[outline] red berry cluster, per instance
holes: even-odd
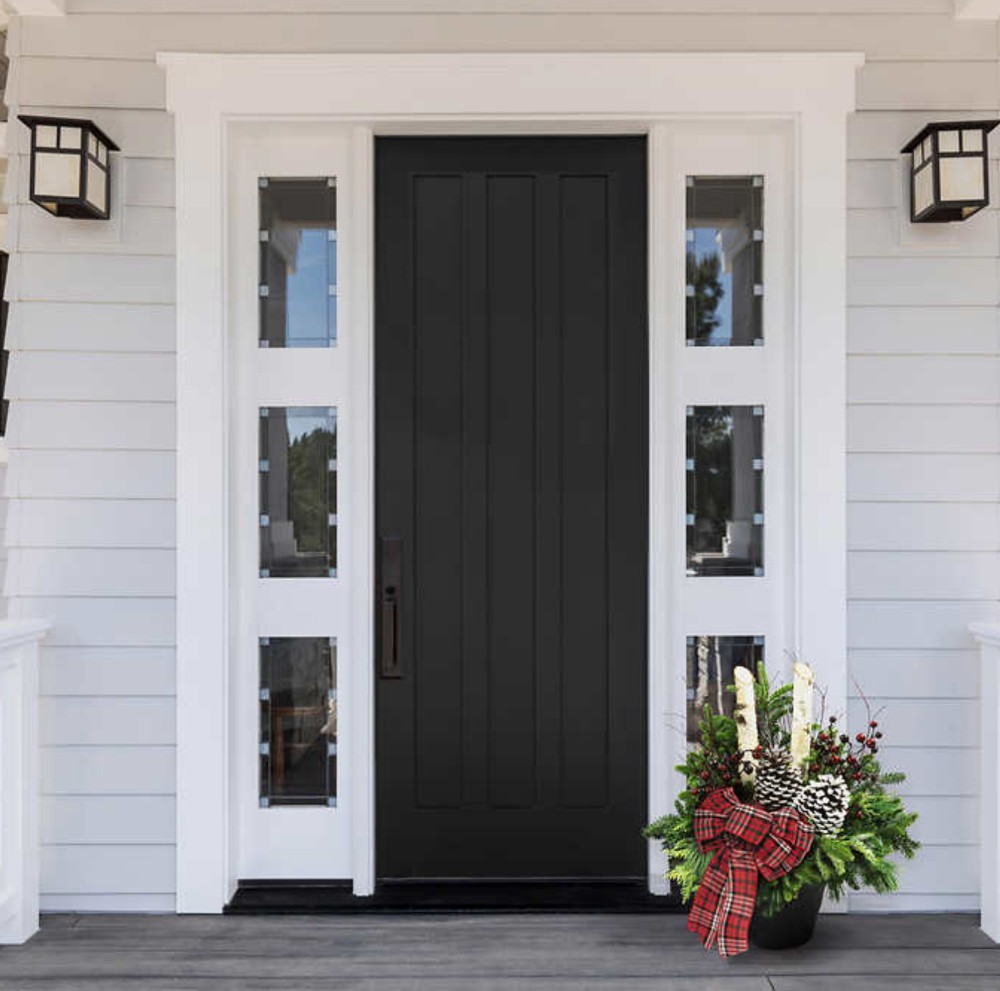
[[[881,772],[876,758],[882,734],[875,719],[870,720],[864,732],[859,732],[852,738],[846,733],[838,732],[837,716],[831,716],[827,726],[814,735],[809,760],[810,777],[822,774],[832,774],[843,778],[853,793],[876,785]],[[862,817],[861,809],[855,809],[852,814]]]
[[[699,754],[688,754],[689,791],[697,801],[720,788],[737,787],[740,781],[740,766],[743,758],[740,753],[727,753],[708,751],[703,751]]]

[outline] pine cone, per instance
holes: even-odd
[[[786,756],[765,755],[761,759],[757,769],[755,792],[755,802],[770,811],[790,807],[802,789],[802,781],[797,771],[792,767]]]
[[[817,834],[834,835],[841,829],[847,813],[850,797],[848,786],[841,777],[825,774],[808,783],[794,801],[793,807],[812,822]]]

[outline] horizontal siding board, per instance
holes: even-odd
[[[983,257],[996,258],[1000,252],[1000,223],[996,210],[983,210],[956,229],[954,225],[929,224],[916,227],[910,224],[907,213],[903,215],[899,208],[852,209],[848,212],[847,225],[848,256],[853,258],[872,257],[908,257],[913,255],[951,257]],[[904,244],[902,233],[905,228],[909,228]]]
[[[62,401],[69,400],[130,402],[156,401],[171,405],[176,395],[175,379],[176,369],[174,356],[170,354],[39,352],[19,352],[13,354],[10,361],[7,396],[13,400],[41,400]],[[129,407],[122,406],[121,414],[125,416]],[[173,407],[169,405],[164,408],[168,413]],[[21,405],[17,406],[19,421]],[[70,441],[64,447],[73,447]]]
[[[75,913],[80,912],[95,913],[146,913],[173,914],[176,910],[176,897],[172,894],[121,894],[89,893],[84,895],[66,894],[49,894],[42,892],[40,899],[40,908],[43,913]],[[152,984],[146,982],[146,986],[152,988]]]
[[[172,648],[104,647],[49,647],[44,648],[40,664],[40,691],[43,696],[157,696],[172,697],[175,691],[175,655]]]
[[[79,401],[21,401],[18,405],[16,420],[12,423],[8,438],[12,446],[39,449],[172,450],[176,449],[176,415],[173,403]],[[164,356],[167,376],[173,384],[172,356]],[[72,355],[71,360],[75,363],[92,356]],[[162,376],[164,372],[157,368],[157,374]],[[31,361],[42,356],[32,355]],[[115,355],[118,360],[127,356]],[[152,356],[141,356],[147,361]]]
[[[117,109],[88,107],[88,116],[118,144],[132,159],[155,158],[173,159],[175,152],[175,136],[173,116],[162,109]],[[8,129],[8,149],[13,154],[24,156],[30,152],[30,132],[23,128]],[[20,113],[42,116],[60,115],[64,107],[55,105],[31,104],[22,99],[19,106]],[[66,23],[80,25],[79,18]],[[22,29],[26,22],[22,20]]]
[[[1000,451],[1000,417],[996,406],[974,406],[919,405],[920,400],[915,395],[910,405],[858,405],[848,408],[848,450],[853,452],[924,453],[995,453]],[[894,368],[897,379],[912,363],[905,361]],[[877,387],[870,379],[865,385],[874,392]],[[861,359],[852,359],[852,367],[857,369]],[[888,365],[898,359],[878,359]],[[949,365],[952,359],[946,359],[941,364]]]
[[[961,797],[976,798],[980,793],[980,754],[978,749],[945,748],[939,749],[925,747],[901,748],[889,745],[880,752],[883,766],[905,773],[906,779],[895,788],[899,794],[909,797],[935,797],[940,798]]]
[[[175,604],[173,599],[131,598],[73,598],[47,596],[12,598],[8,600],[8,615],[12,618],[36,618],[48,620],[53,625],[45,643],[57,646],[144,646],[162,647],[175,645]]]
[[[74,253],[48,254],[26,253],[18,256],[13,294],[8,293],[9,298],[16,300],[35,300],[48,302],[173,304],[175,295],[175,266],[173,258],[156,256],[139,256]]]
[[[932,894],[941,892],[944,884],[948,894],[976,894],[979,889],[979,847],[966,845],[923,847],[913,860],[900,859],[898,863],[899,893]]]
[[[848,560],[848,595],[850,599],[934,599],[941,600],[1000,599],[1000,559],[995,552],[901,552],[872,551],[850,553]]]
[[[175,701],[169,698],[95,697],[44,697],[40,699],[40,741],[43,746],[90,745],[164,746],[175,744]]]
[[[1000,395],[1000,358],[990,355],[907,356],[856,355],[848,357],[847,380],[848,401],[852,403],[974,403],[991,404],[991,409],[978,412],[981,417],[996,416],[996,405]]]
[[[857,104],[858,110],[909,110],[917,108],[927,111],[960,110],[970,112],[995,110],[997,103],[998,74],[996,62],[974,62],[920,61],[868,62],[858,73]],[[992,30],[983,24],[984,32]]]
[[[888,699],[869,697],[868,701],[886,741],[899,748],[908,747],[973,748],[979,743],[979,700],[959,699]],[[868,723],[867,707],[862,699],[851,699],[848,706],[850,728],[863,727]]]
[[[851,354],[962,354],[966,353],[996,354],[998,350],[998,318],[996,306],[921,307],[889,306],[851,306],[847,313],[848,349]]]
[[[923,110],[895,110],[888,111],[868,111],[849,114],[847,118],[847,134],[848,156],[851,160],[876,159],[899,161],[901,148],[927,124],[927,113]],[[988,112],[971,112],[967,109],[938,111],[934,116],[937,121],[985,119],[995,119],[995,114]],[[993,159],[1000,157],[1000,146],[994,141],[990,142],[990,154]],[[975,29],[985,37],[990,32],[983,30],[983,24],[978,24]]]
[[[165,73],[150,59],[122,60],[41,58],[23,55],[18,61],[17,93],[21,102],[28,104],[46,104],[67,108],[161,109],[165,106]]]
[[[172,499],[175,495],[175,456],[167,452],[108,451],[48,451],[12,450],[8,469],[8,494],[24,497],[138,499]]]
[[[994,504],[902,503],[876,503],[856,502],[848,505],[848,547],[853,550],[900,550],[907,551],[946,550],[993,551],[1000,550],[1000,507]]]
[[[64,746],[44,746],[40,750],[41,790],[43,795],[173,795],[176,787],[176,756],[174,747],[166,745],[140,746],[112,746],[71,744]]]
[[[849,305],[964,306],[972,305],[993,306],[998,305],[998,268],[996,259],[907,257],[909,258],[848,259],[847,297]]]
[[[41,851],[41,888],[47,894],[172,894],[175,890],[175,848],[171,845],[110,845],[44,845]]]
[[[64,218],[56,218],[41,210],[27,208],[19,210],[18,237],[18,249],[23,252],[38,252],[85,251],[103,253],[153,255],[173,255],[176,247],[176,219],[173,209],[156,206],[137,206],[127,205],[110,225],[97,225],[87,221],[69,221]],[[156,198],[167,199],[167,195],[161,191]],[[119,230],[117,219],[122,223]]]
[[[94,597],[170,597],[175,593],[175,552],[170,550],[136,549],[14,548],[10,551],[9,579],[6,594],[29,596],[46,595]]]
[[[48,796],[41,799],[40,820],[42,825],[41,840],[42,844],[174,844],[176,837],[175,824],[175,800],[168,796]]]
[[[173,208],[175,204],[175,168],[173,160],[163,159],[142,159],[134,158],[126,161],[124,173],[124,202],[127,207],[148,207]]]
[[[935,501],[952,502],[963,501],[996,502],[1000,496],[1000,467],[996,459],[970,454],[892,454],[852,453],[847,458],[847,483],[849,500],[868,501]]]
[[[975,622],[996,622],[1000,613],[1000,607],[996,601],[944,602],[916,601],[856,601],[848,603],[848,647],[853,648],[883,649],[888,648],[947,649],[969,649],[973,641],[968,631],[969,624]]]
[[[908,893],[903,894],[899,893],[881,895],[868,892],[859,893],[849,892],[848,897],[849,911],[861,913],[951,912],[975,912],[980,910],[980,898],[978,894],[948,894],[938,893],[921,895]],[[775,991],[788,991],[787,985],[775,981]],[[973,977],[967,986],[973,991],[978,980]],[[959,984],[949,981],[957,991]]]
[[[946,845],[975,844],[979,842],[979,798],[924,797],[907,799],[906,804],[908,810],[917,814],[918,818],[910,831],[917,841],[925,844]]]
[[[971,648],[963,650],[852,650],[848,662],[852,680],[866,694],[873,697],[910,698],[917,699],[962,698],[979,700],[980,663],[978,650]]]
[[[173,548],[176,544],[176,506],[172,500],[134,500],[32,499],[18,499],[11,511],[11,538],[19,547],[112,547]]]
[[[626,11],[595,13],[583,19],[536,11],[529,17],[484,13],[442,16],[394,11],[392,18],[373,14],[303,14],[283,21],[279,46],[285,52],[356,51],[609,49],[632,50],[668,48],[675,51],[704,51],[797,49],[835,51],[865,48],[869,58],[990,59],[996,56],[994,39],[979,25],[939,15],[908,18],[904,29],[896,16],[874,14],[859,18],[817,15],[736,14],[732,16],[642,13],[625,4]],[[157,50],[270,52],[275,50],[274,20],[269,16],[201,15],[195,34],[187,20],[172,15],[133,15],[25,19],[22,30],[22,51],[46,57],[102,59],[153,58]]]
[[[96,302],[84,303],[37,301],[20,301],[10,310],[7,345],[10,350],[83,352],[88,351],[173,353],[176,345],[175,311],[173,305],[129,304]]]
[[[908,159],[898,153],[889,160],[849,160],[847,166],[847,207],[852,210],[899,210],[906,207],[908,226],[909,194],[906,166]],[[947,225],[941,227],[923,225],[914,230],[906,229],[907,236],[917,244],[922,238],[926,244],[933,245],[934,230],[942,241],[960,245],[985,235],[969,234],[970,230],[989,225],[989,218],[993,210],[987,210],[959,226]],[[990,186],[995,189],[1000,169],[995,159],[990,162]],[[893,241],[898,240],[903,227],[897,212]],[[866,255],[878,254],[867,250]],[[956,253],[953,248],[948,254]]]

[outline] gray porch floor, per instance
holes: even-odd
[[[0,947],[0,989],[67,991],[189,989],[268,991],[326,988],[341,991],[511,991],[525,987],[545,991],[817,991],[876,988],[880,991],[995,991],[1000,988],[1000,950],[979,931],[977,914],[824,916],[809,946],[778,952],[755,950],[727,962],[703,950],[680,915],[499,915],[195,917],[191,916],[57,915],[44,917],[42,931],[24,947]]]

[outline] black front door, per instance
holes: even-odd
[[[647,591],[647,345],[646,146],[644,138],[383,138],[376,148],[376,553],[380,566],[377,594],[377,871],[380,878],[645,878]]]

